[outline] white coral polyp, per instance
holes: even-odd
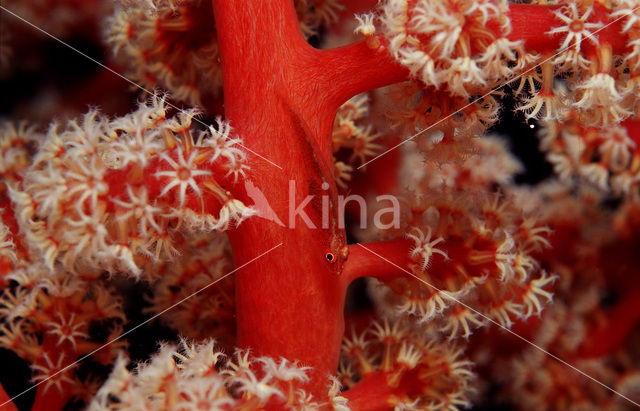
[[[502,62],[516,62],[518,59],[518,55],[523,55],[525,54],[522,42],[516,41],[512,41],[506,38],[499,38],[488,46],[485,51],[481,54],[477,60],[477,64],[484,68],[485,74],[492,82],[511,77],[516,70],[521,70],[524,66],[524,61],[514,68]]]
[[[199,138],[197,144],[206,147],[211,147],[215,149],[208,162],[214,162],[222,157],[228,162],[231,168],[236,167],[237,163],[245,161],[246,156],[245,152],[240,149],[241,145],[241,140],[232,136],[231,133],[233,129],[228,122],[224,122],[220,117],[216,118],[217,127],[209,126],[208,133],[202,133]]]
[[[599,151],[603,159],[614,172],[618,172],[627,168],[632,158],[632,151],[636,148],[636,144],[628,135],[627,130],[623,127],[612,127],[603,130],[604,143],[599,146]]]
[[[584,118],[586,125],[600,125],[604,126],[612,122],[619,122],[632,114],[624,100],[626,96],[625,91],[616,84],[616,80],[610,75],[606,73],[599,73],[588,78],[576,86],[577,99],[572,105],[580,111],[587,112]]]
[[[469,97],[469,90],[475,90],[487,85],[487,72],[477,65],[476,61],[468,57],[460,57],[450,62],[448,69],[444,70],[443,78],[444,78],[449,90],[454,94]]]
[[[498,0],[488,0],[479,2],[467,0],[421,0],[417,1],[399,0],[388,0],[382,8],[382,14],[380,18],[381,32],[388,40],[388,48],[392,56],[409,70],[412,75],[427,85],[437,87],[442,86],[453,94],[466,97],[510,76],[513,72],[514,64],[523,53],[516,54],[521,47],[521,43],[510,41],[504,37],[511,28],[506,13],[508,9],[506,1]],[[477,46],[474,42],[475,31],[490,33],[494,36],[484,40],[480,50],[476,55],[471,54],[472,45]],[[487,27],[490,23],[497,23],[500,33]]]
[[[236,352],[235,361],[229,359],[217,349],[212,340],[194,343],[182,339],[181,347],[162,343],[158,353],[145,363],[141,363],[131,372],[126,367],[127,359],[120,355],[110,376],[89,405],[88,410],[95,411],[131,409],[147,409],[152,410],[167,409],[176,410],[263,409],[268,406],[274,409],[319,409],[320,406],[305,408],[305,404],[314,405],[312,396],[299,387],[297,396],[285,396],[285,392],[293,393],[296,386],[308,381],[308,367],[300,367],[297,363],[282,359],[276,361],[268,357],[253,357],[247,352]],[[166,400],[169,396],[177,402],[168,408]],[[262,374],[256,369],[258,364],[262,365]]]
[[[123,271],[138,277],[142,271],[140,265],[145,258],[169,259],[180,252],[174,229],[179,223],[195,230],[225,230],[253,215],[254,211],[232,197],[231,192],[221,189],[217,180],[242,178],[246,169],[244,152],[237,148],[241,140],[230,134],[231,126],[219,119],[217,126],[201,132],[195,141],[190,126],[196,110],[187,110],[167,119],[163,96],[155,95],[146,103],[142,103],[135,112],[113,120],[106,118],[93,109],[80,120],[72,120],[64,127],[51,126],[33,163],[25,170],[23,179],[9,187],[9,195],[16,206],[16,217],[29,249],[38,251],[51,272],[58,263],[73,272],[96,268],[113,272]],[[216,197],[221,207],[219,215],[205,214],[205,193]],[[190,210],[189,205],[198,199],[201,206]],[[0,255],[8,253],[0,248]]]
[[[164,177],[168,178],[168,182],[163,188],[160,197],[164,196],[177,187],[179,191],[179,203],[181,208],[185,204],[186,198],[187,188],[191,188],[194,193],[199,197],[203,194],[194,177],[208,176],[212,174],[211,171],[204,169],[197,169],[194,164],[194,160],[198,155],[198,151],[194,150],[186,159],[181,148],[178,147],[177,152],[178,162],[174,161],[170,156],[165,153],[160,153],[160,158],[170,165],[172,169],[168,170],[159,171],[155,173],[155,178]]]
[[[547,32],[547,34],[552,35],[567,33],[558,51],[563,51],[569,48],[573,48],[577,51],[580,51],[581,44],[583,40],[588,40],[596,46],[599,44],[598,39],[591,30],[601,29],[604,25],[600,23],[589,22],[588,19],[593,11],[592,7],[587,8],[581,16],[576,3],[569,3],[568,5],[554,12],[555,17],[563,22],[566,25],[557,27]]]
[[[430,265],[432,254],[439,254],[446,259],[449,258],[446,251],[436,248],[437,245],[445,241],[441,236],[435,239],[432,239],[432,231],[430,227],[427,227],[427,232],[426,236],[419,228],[413,227],[413,234],[407,234],[406,237],[414,241],[414,247],[410,254],[412,258],[421,258],[421,266],[423,271]]]
[[[8,227],[4,224],[0,217],[0,257],[5,257],[13,262],[17,262],[17,257],[15,253],[15,246],[13,242],[12,236]]]
[[[610,75],[606,73],[599,73],[582,82],[576,86],[577,90],[582,93],[580,99],[574,103],[575,107],[584,109],[593,107],[620,103],[624,97],[617,89],[615,79]]]
[[[358,26],[354,29],[354,33],[359,33],[366,37],[373,36],[376,32],[374,21],[374,16],[371,14],[366,14],[361,16],[355,16],[358,22]]]
[[[247,206],[238,199],[229,199],[222,207],[217,218],[215,216],[207,214],[203,215],[198,214],[188,209],[180,210],[179,217],[185,221],[188,230],[193,231],[227,231],[231,226],[236,226],[246,219],[257,214],[256,210]]]

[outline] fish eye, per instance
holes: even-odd
[[[332,264],[335,263],[336,259],[335,253],[328,251],[325,256],[326,260],[330,263]]]

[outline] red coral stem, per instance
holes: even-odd
[[[511,40],[523,40],[528,52],[556,52],[562,37],[558,35],[552,36],[545,33],[563,24],[553,13],[559,6],[519,4],[510,4],[508,16],[514,29],[507,37]],[[608,16],[609,10],[597,2],[593,4],[594,12],[589,21],[601,21],[606,25],[596,33],[600,43],[607,43],[612,45],[613,51],[620,53],[627,47],[627,37],[621,33],[624,18],[615,22]],[[587,50],[594,48],[589,41],[584,41],[580,45]]]
[[[381,46],[377,49],[373,50],[368,47],[366,40],[343,47],[327,50],[317,51],[318,64],[316,66],[316,75],[317,80],[323,88],[331,92],[330,102],[336,109],[347,100],[358,93],[400,82],[405,81],[409,78],[409,71],[392,59],[384,44],[384,40],[380,38]]]
[[[357,385],[341,394],[343,397],[347,398],[349,407],[354,410],[383,411],[391,409],[390,401],[395,391],[390,387],[387,381],[388,377],[388,373],[384,372],[374,372],[364,377]]]
[[[628,336],[634,328],[640,321],[640,304],[637,303],[640,299],[640,287],[623,296],[618,304],[606,314],[607,320],[603,327],[593,330],[585,341],[579,352],[580,356],[584,358],[591,358],[600,357],[609,353],[621,347],[627,340]]]
[[[5,391],[1,384],[0,385],[0,405],[1,403],[0,409],[3,411],[18,411],[18,409],[11,399],[11,398]]]
[[[354,280],[361,277],[374,277],[380,279],[386,279],[406,275],[406,271],[408,266],[411,261],[409,255],[412,245],[410,240],[398,240],[349,245],[349,257],[345,265],[343,272],[343,280],[348,284]]]

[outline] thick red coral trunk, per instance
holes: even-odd
[[[245,147],[265,158],[250,154],[246,182],[260,189],[283,225],[257,217],[248,220],[230,234],[236,266],[241,266],[274,246],[281,245],[238,271],[236,282],[238,345],[251,348],[256,354],[286,357],[315,368],[310,390],[317,394],[327,390],[327,376],[336,371],[343,328],[343,306],[346,289],[339,277],[343,259],[331,263],[325,258],[328,251],[337,257],[345,246],[344,230],[337,228],[337,194],[332,175],[332,166],[328,142],[332,117],[336,107],[326,104],[321,90],[315,90],[309,63],[315,51],[301,38],[292,1],[267,1],[213,0],[214,10],[223,63],[225,114],[244,141]],[[303,210],[309,218],[308,223],[299,215],[290,221],[289,210],[299,207],[307,196],[314,197]],[[241,199],[252,205],[253,200],[240,193]],[[323,229],[323,210],[326,223]]]

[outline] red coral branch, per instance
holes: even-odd
[[[637,303],[640,299],[640,287],[629,292],[622,297],[619,303],[606,314],[606,320],[603,326],[592,330],[586,339],[579,351],[579,355],[584,358],[595,358],[608,354],[621,347],[626,342],[629,335],[640,321],[640,304]]]
[[[393,60],[385,47],[383,39],[379,39],[380,45],[377,49],[371,49],[365,40],[347,46],[334,49],[317,51],[318,64],[314,65],[316,72],[314,76],[321,89],[330,91],[328,103],[336,108],[350,98],[359,93],[407,80],[409,76],[408,70]]]
[[[349,256],[342,273],[343,279],[347,284],[360,277],[374,277],[380,279],[387,279],[406,275],[407,268],[410,262],[409,253],[412,246],[412,242],[408,240],[393,240],[380,242],[361,244],[349,245]],[[403,270],[397,267],[405,268]]]
[[[342,396],[348,399],[350,408],[356,410],[381,411],[388,410],[390,401],[397,391],[397,387],[390,387],[387,380],[389,376],[388,372],[377,371],[365,376],[357,385],[343,393]]]
[[[560,44],[561,35],[549,36],[547,32],[560,25],[560,20],[556,18],[553,12],[558,10],[558,6],[518,4],[510,4],[508,15],[513,29],[507,37],[511,40],[524,40],[525,49],[531,52],[536,51],[544,53],[550,52],[554,54]],[[593,3],[594,12],[588,21],[601,21],[606,24],[597,34],[600,44],[606,43],[611,44],[614,52],[621,52],[626,48],[627,38],[622,32],[623,18],[614,23],[609,16],[609,9],[597,2]],[[595,47],[584,40],[581,44],[585,50],[595,51]]]
[[[5,404],[1,407],[3,411],[18,411],[18,409],[11,399],[10,397],[5,391],[1,384],[0,385],[0,404]]]
[[[394,399],[401,398],[409,398],[415,395],[422,390],[426,390],[425,385],[418,377],[422,371],[423,376],[427,375],[434,370],[418,369],[409,370],[400,365],[400,368],[390,371],[384,371],[380,370],[369,373],[363,376],[362,380],[352,388],[344,392],[342,395],[349,400],[349,406],[354,410],[381,411],[391,409],[390,404],[393,404]],[[446,368],[435,372],[436,373],[447,373]]]

